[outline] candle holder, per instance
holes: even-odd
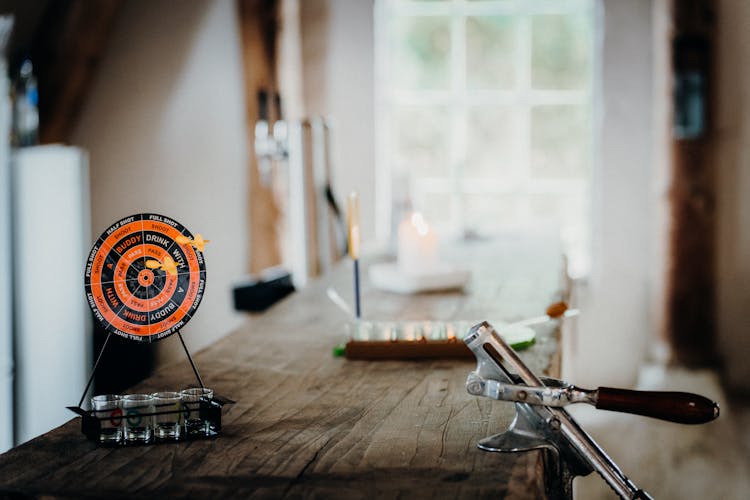
[[[102,440],[102,429],[108,427],[113,423],[120,427],[128,416],[121,411],[106,416],[97,416],[97,411],[84,409],[79,406],[71,406],[67,408],[81,417],[81,432],[89,440],[102,446],[111,447],[120,447],[180,442],[215,438],[220,434],[222,427],[222,407],[235,402],[220,395],[214,395],[210,398],[200,398],[198,405],[199,418],[205,423],[204,431],[200,433],[190,432],[182,432],[171,439],[159,439],[155,437],[138,442],[124,439]],[[183,408],[170,410],[143,412],[138,414],[139,420],[161,416],[173,415],[180,418],[187,410]]]
[[[346,334],[345,355],[347,359],[374,360],[415,359],[472,359],[473,355],[460,338],[475,322],[462,320],[448,321],[381,321],[355,320],[345,324]],[[507,325],[501,330],[511,345],[518,350],[527,348],[535,343],[536,334],[531,328],[524,326]]]

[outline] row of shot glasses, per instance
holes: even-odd
[[[191,388],[176,392],[156,392],[152,394],[98,395],[91,398],[93,416],[100,422],[99,442],[103,444],[142,444],[157,441],[166,442],[211,435],[211,423],[201,418],[200,405],[201,399],[213,399],[213,390],[206,388]]]

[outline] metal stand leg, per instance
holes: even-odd
[[[201,389],[204,389],[204,385],[195,364],[191,356],[181,335],[181,331],[178,330],[177,333],[183,348],[187,356],[195,375]]]
[[[86,394],[92,383],[95,375],[95,373],[111,335],[111,332],[108,332],[107,336],[104,343],[101,348],[96,360],[87,384],[79,401],[78,406],[81,407],[85,398]]]

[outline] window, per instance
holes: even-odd
[[[582,274],[588,263],[589,180],[591,167],[593,14],[591,0],[519,0],[491,1],[447,0],[421,1],[379,0],[376,6],[376,113],[379,178],[378,191],[379,234],[389,234],[391,208],[400,202],[407,184],[411,203],[442,233],[492,233],[506,228],[554,222],[559,229],[563,246],[570,259],[572,274]]]

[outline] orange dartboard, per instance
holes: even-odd
[[[180,235],[192,241],[193,235],[175,220],[161,215],[146,213],[129,216],[113,224],[98,239],[90,252],[85,270],[85,288],[88,302],[95,317],[107,331],[132,340],[150,342],[164,338],[181,329],[195,313],[202,299],[205,287],[206,273],[203,253],[187,242],[182,244],[175,241]],[[174,271],[171,273],[153,265],[166,262],[174,263]]]

